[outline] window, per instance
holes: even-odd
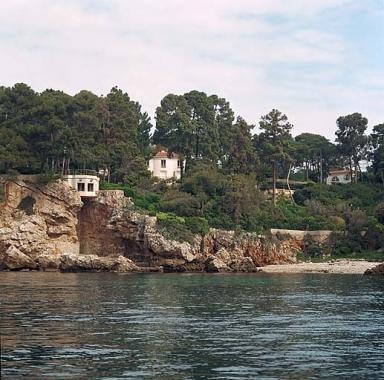
[[[166,168],[166,160],[163,160],[162,158],[161,163],[161,168]]]
[[[335,177],[332,177],[332,182],[339,182],[339,178],[337,176],[333,176]]]
[[[85,190],[85,183],[77,183],[77,190],[80,192],[84,192]]]
[[[177,167],[180,168],[181,166],[181,162],[179,159],[177,162]]]
[[[92,183],[88,183],[88,184],[87,188],[88,192],[93,192],[94,190],[94,184]]]

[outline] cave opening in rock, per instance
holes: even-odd
[[[21,201],[17,207],[17,209],[24,211],[27,215],[33,215],[34,213],[34,206],[36,202],[36,201],[32,196],[28,195],[29,196],[24,197]]]

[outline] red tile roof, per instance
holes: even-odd
[[[157,152],[154,157],[155,158],[166,158],[179,159],[179,155],[175,153],[169,153],[163,150],[158,152]]]

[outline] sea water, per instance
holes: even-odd
[[[307,274],[129,274],[93,273],[63,274],[59,273],[3,272],[0,276],[1,298],[1,379],[229,379],[384,379],[384,279],[357,275]]]

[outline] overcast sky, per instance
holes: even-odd
[[[181,94],[194,89],[216,94],[229,100],[236,114],[242,116],[250,123],[257,124],[261,116],[276,107],[285,113],[294,125],[294,134],[305,132],[321,133],[334,140],[335,121],[338,116],[358,111],[368,118],[370,127],[384,121],[384,0],[157,0],[0,0],[0,85],[10,86],[18,82],[25,82],[38,92],[51,87],[73,94],[83,89],[91,90],[97,94],[105,94],[115,85],[127,92],[152,116],[161,99],[168,93]]]

